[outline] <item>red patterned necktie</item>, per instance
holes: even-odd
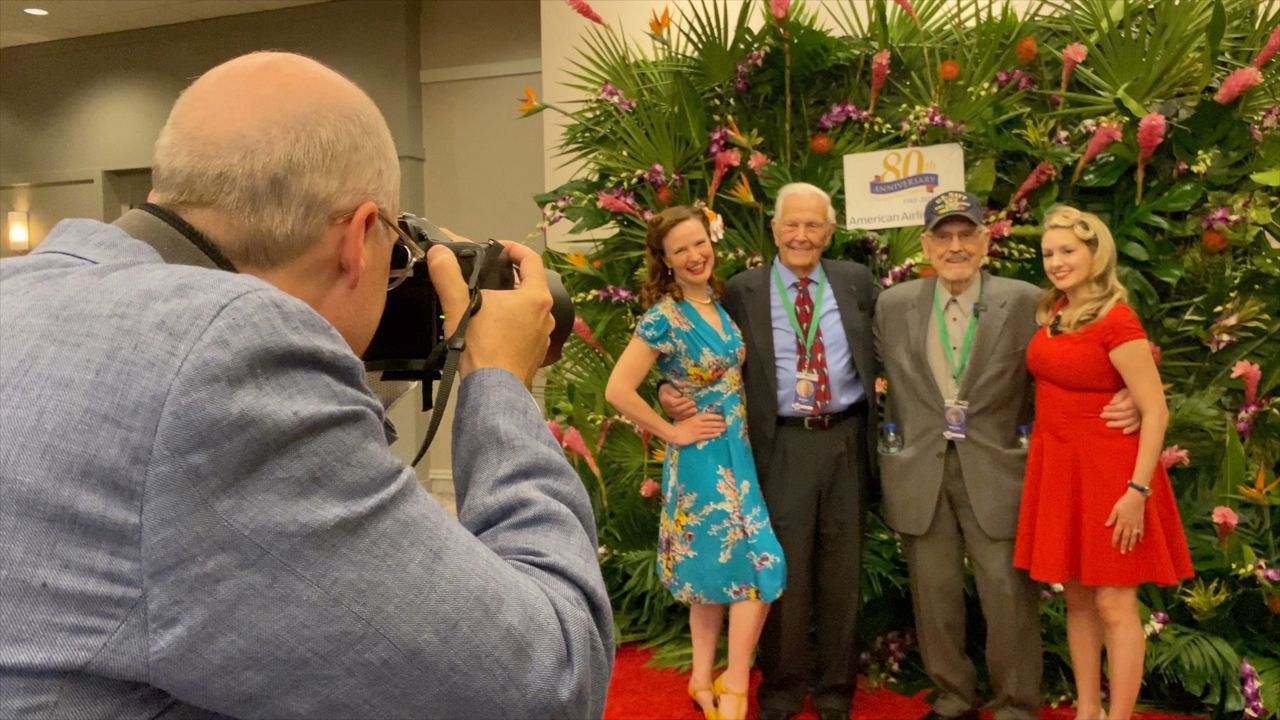
[[[806,277],[797,280],[798,291],[795,303],[796,318],[801,328],[801,335],[797,336],[798,371],[816,371],[818,384],[814,397],[814,414],[821,414],[831,399],[831,392],[822,334],[820,324],[815,332],[813,344],[807,358],[803,340],[808,336],[812,322],[816,321],[814,317],[814,304],[808,289],[811,280]]]

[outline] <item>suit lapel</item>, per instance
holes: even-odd
[[[872,308],[861,307],[858,302],[851,267],[834,261],[823,259],[822,266],[834,293],[839,308],[841,320],[856,372],[869,397],[872,396],[875,381],[872,353],[866,352],[866,347],[860,347],[864,340],[872,336],[871,330],[867,325]]]
[[[981,375],[981,368],[988,366],[986,362],[1002,331],[1008,317],[1008,298],[993,287],[992,278],[984,272],[982,278],[983,285],[982,304],[986,307],[979,310],[978,325],[969,361],[960,379],[960,398],[967,398],[971,385]]]
[[[766,264],[763,272],[757,273],[753,281],[746,286],[746,319],[751,346],[755,348],[755,355],[762,365],[757,375],[766,379],[770,389],[770,397],[777,397],[776,359],[773,335],[770,284],[772,275],[769,269],[771,265]]]
[[[930,315],[933,309],[933,300],[937,283],[936,277],[931,277],[923,280],[919,291],[908,314],[908,334],[911,356],[925,361],[917,366],[923,377],[921,381],[926,382],[934,388],[934,396],[941,398],[942,394],[928,361],[927,337]]]

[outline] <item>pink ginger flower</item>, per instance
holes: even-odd
[[[1278,52],[1280,52],[1280,24],[1273,31],[1265,45],[1253,62],[1255,68],[1260,69]]]
[[[586,444],[579,430],[575,427],[570,427],[564,430],[560,444],[567,453],[572,453],[582,457],[588,466],[598,479],[602,475],[593,454]]]
[[[597,206],[613,212],[628,213],[639,216],[640,214],[633,195],[620,189],[616,189],[613,191],[597,190]]]
[[[1239,360],[1233,367],[1230,378],[1243,378],[1244,388],[1244,398],[1246,404],[1254,404],[1257,399],[1257,390],[1261,377],[1261,370],[1259,365],[1245,360]]]
[[[1217,506],[1213,509],[1211,517],[1212,521],[1217,528],[1218,538],[1220,542],[1225,543],[1228,536],[1233,532],[1239,521],[1238,515],[1231,508],[1224,506]]]
[[[762,169],[772,161],[763,153],[756,151],[751,153],[751,155],[748,161],[749,166],[753,172],[759,175]]]
[[[607,25],[602,18],[590,5],[586,0],[565,0],[568,5],[576,12],[588,20],[607,27]]]
[[[605,348],[594,336],[590,327],[579,315],[574,319],[573,332],[586,344],[601,354],[605,354]]]
[[[790,10],[791,0],[770,0],[770,10],[772,15],[776,22],[780,24],[786,20]]]
[[[1225,105],[1232,103],[1244,92],[1262,82],[1262,73],[1257,67],[1244,67],[1234,71],[1225,78],[1213,99],[1219,103]]]
[[[1083,44],[1077,43],[1068,44],[1064,49],[1063,54],[1064,64],[1061,81],[1061,91],[1065,93],[1070,78],[1073,73],[1076,66],[1087,58],[1088,50]]]
[[[1042,161],[1032,170],[1019,188],[1010,199],[1009,205],[1013,206],[1021,199],[1029,195],[1049,180],[1055,177],[1057,173],[1056,167],[1050,161]]]
[[[1013,224],[1011,219],[1005,218],[994,221],[987,226],[992,240],[998,240],[1008,236],[1012,229]]]
[[[1166,118],[1158,112],[1153,112],[1143,117],[1139,122],[1137,136],[1139,151],[1137,161],[1137,190],[1135,204],[1140,204],[1142,197],[1146,163],[1158,145],[1163,141],[1166,127]]]
[[[737,167],[741,164],[741,153],[736,149],[726,149],[715,154],[715,168],[712,180],[708,189],[708,199],[709,203],[713,200],[720,184],[729,169]]]
[[[898,5],[911,17],[918,27],[922,27],[922,24],[914,9],[910,0],[894,0],[897,5]]]
[[[639,490],[640,495],[645,498],[653,498],[659,495],[660,488],[659,484],[651,478],[645,478],[641,484]]]
[[[872,73],[871,94],[868,112],[874,113],[876,100],[879,92],[883,86],[890,72],[890,52],[886,49],[878,52],[873,56],[872,67]]]
[[[1077,181],[1084,168],[1089,162],[1115,142],[1121,139],[1123,134],[1123,126],[1118,124],[1100,123],[1096,127],[1084,154],[1078,163],[1072,178],[1073,184]]]
[[[1175,466],[1180,466],[1185,467],[1190,466],[1189,451],[1181,448],[1176,444],[1164,449],[1160,456],[1160,461],[1163,467],[1167,470]]]

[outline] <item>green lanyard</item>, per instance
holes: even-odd
[[[811,350],[819,325],[820,311],[822,306],[826,284],[820,281],[815,281],[817,289],[814,311],[807,337],[802,339],[805,348],[806,358],[811,354]],[[802,329],[798,321],[793,302],[790,298],[775,264],[772,273],[783,305],[798,338],[803,337]]]
[[[960,351],[961,356],[958,363],[952,354],[949,333],[937,292],[935,287],[934,300],[936,321],[939,329],[943,352],[948,364],[953,380],[958,386],[960,377],[963,373],[969,360],[973,340],[975,336],[978,322],[977,313],[971,314]],[[979,292],[978,305],[981,305],[983,293],[985,288],[980,285]]]

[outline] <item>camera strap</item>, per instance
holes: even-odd
[[[433,349],[426,362],[428,367],[437,361],[441,352],[446,354],[433,407],[431,420],[425,437],[416,455],[410,465],[416,467],[425,454],[439,428],[462,354],[465,349],[465,334],[470,318],[480,310],[482,303],[482,295],[478,285],[488,265],[500,258],[503,247],[491,239],[485,246],[473,266],[468,282],[469,304],[453,333],[442,343]]]

